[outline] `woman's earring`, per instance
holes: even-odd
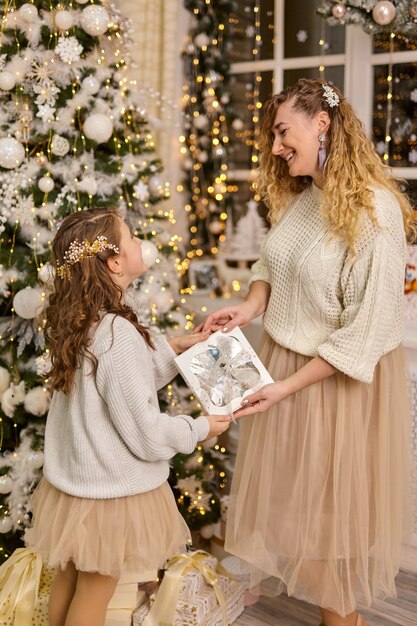
[[[323,171],[325,163],[327,156],[327,154],[325,146],[326,136],[325,134],[322,134],[318,137],[320,144],[318,152],[318,161],[319,169]]]

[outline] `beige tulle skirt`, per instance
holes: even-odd
[[[25,534],[25,544],[38,550],[50,568],[60,567],[64,569],[70,560],[79,571],[96,572],[118,578],[122,572],[155,572],[175,553],[184,551],[186,544],[190,543],[189,529],[178,511],[172,491],[167,482],[151,491],[127,497],[108,499],[91,499],[74,497],[57,490],[43,478],[32,496],[33,525]]]
[[[408,472],[410,411],[405,361],[401,347],[382,357],[376,368],[374,382],[368,385],[354,380],[340,373],[313,385],[284,400],[264,413],[242,419],[238,451],[233,479],[226,532],[226,550],[240,557],[252,565],[252,585],[261,584],[261,593],[274,594],[282,591],[344,616],[361,604],[369,605],[374,599],[395,595],[394,579],[399,569],[400,549],[406,514]],[[299,369],[311,359],[281,347],[265,334],[259,356],[275,380],[285,379]]]

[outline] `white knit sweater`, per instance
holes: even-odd
[[[174,361],[175,354],[163,336],[155,339],[156,351],[152,351],[131,323],[120,316],[107,314],[102,319],[94,334],[91,350],[98,359],[98,369],[95,377],[91,375],[91,362],[83,357],[80,368],[76,370],[74,387],[70,393],[54,392],[46,424],[44,476],[57,489],[74,496],[103,499],[127,496],[151,490],[159,486],[167,479],[169,472],[169,461],[177,452],[192,453],[197,442],[206,438],[209,430],[208,419],[203,416],[196,419],[182,415],[173,417],[160,412],[156,390],[167,384],[177,373]]]
[[[324,224],[320,209],[323,194],[320,189],[313,185],[298,196],[276,226],[271,229],[264,242],[261,258],[253,265],[251,282],[262,279],[271,285],[271,294],[264,317],[264,328],[277,343],[296,352],[312,357],[318,355],[349,376],[367,383],[372,381],[375,366],[381,357],[401,344],[403,334],[403,298],[406,243],[401,210],[395,198],[386,190],[374,189],[374,199],[379,227],[374,226],[367,216],[361,225],[356,257],[349,256],[346,243],[341,237],[331,237]]]

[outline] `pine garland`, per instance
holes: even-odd
[[[417,35],[417,0],[391,0],[391,4],[396,8],[394,19],[389,24],[381,25],[374,20],[372,12],[376,5],[381,4],[376,0],[325,0],[316,11],[327,21],[330,26],[334,26],[342,24],[357,24],[366,32],[371,35],[388,34],[392,33],[400,35]],[[331,11],[339,4],[346,8],[345,14],[341,17],[335,17]]]

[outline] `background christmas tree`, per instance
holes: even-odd
[[[177,300],[178,235],[172,232],[175,221],[171,211],[159,203],[169,197],[168,185],[161,178],[162,165],[154,155],[154,147],[142,101],[128,77],[126,48],[128,25],[115,8],[98,0],[87,4],[87,0],[22,2],[17,0],[2,6],[0,41],[0,199],[2,210],[0,221],[0,287],[2,295],[0,318],[0,427],[2,453],[0,457],[0,562],[20,543],[22,533],[30,521],[29,498],[41,475],[44,423],[50,400],[47,382],[48,350],[43,337],[44,311],[52,280],[52,268],[48,261],[50,243],[63,217],[71,212],[91,207],[118,206],[143,241],[143,253],[151,269],[136,282],[128,300],[143,322],[155,330],[183,331],[192,327],[191,317],[180,310]],[[188,459],[178,459],[178,470],[173,472],[172,483],[197,471],[200,487],[189,501],[180,485],[176,486],[179,503],[184,513],[197,517],[193,526],[199,527],[218,518],[218,489],[224,478],[218,465],[219,448],[200,460],[201,446],[195,465],[181,470]],[[164,392],[164,405],[172,412],[198,412],[198,407],[186,389],[171,384]]]

